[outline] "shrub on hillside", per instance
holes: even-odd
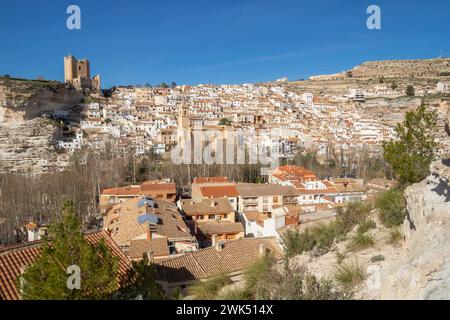
[[[350,244],[349,242],[348,249],[351,251],[360,250],[373,246],[375,243],[373,236],[365,233],[357,232],[352,238]]]
[[[252,299],[260,300],[258,299],[266,299],[270,294],[271,287],[270,286],[269,280],[271,277],[272,269],[275,261],[272,255],[268,253],[256,261],[247,268],[244,273],[245,286],[244,290],[246,293],[244,294]]]
[[[364,281],[366,275],[363,266],[359,264],[357,260],[351,262],[349,261],[341,263],[343,264],[338,265],[336,270],[335,277],[336,281],[344,287],[344,288],[349,289]]]
[[[394,227],[402,224],[405,218],[406,214],[406,205],[402,189],[391,189],[381,194],[376,200],[375,206],[379,211],[379,217],[381,222],[387,227]]]
[[[336,234],[345,234],[349,232],[358,224],[366,219],[370,213],[371,209],[372,209],[370,205],[359,202],[353,202],[348,204],[346,208],[339,208],[336,217]]]
[[[216,298],[220,290],[227,285],[231,283],[231,278],[223,274],[218,275],[204,281],[199,281],[194,284],[188,288],[188,294],[197,300],[212,300]]]
[[[332,222],[328,224],[320,224],[311,229],[311,234],[315,243],[315,247],[321,251],[328,251],[333,244],[336,237],[336,223]]]
[[[360,223],[357,230],[358,233],[362,233],[363,234],[371,229],[372,229],[376,228],[376,224],[373,220],[369,219],[365,219],[364,221],[360,222]]]
[[[279,300],[341,300],[351,298],[342,291],[335,287],[330,279],[318,279],[313,275],[307,271],[305,267],[296,265],[290,266],[287,262],[282,270],[275,271],[270,284],[272,289],[270,296],[264,298],[268,299]]]
[[[313,249],[315,245],[315,240],[310,233],[308,229],[301,231],[297,229],[289,229],[283,233],[282,238],[282,243],[285,253],[286,257],[291,257],[302,254],[303,252],[307,252]]]

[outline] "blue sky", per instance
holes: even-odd
[[[70,53],[79,58],[91,59],[91,73],[103,75],[103,86],[168,82],[174,81],[180,84],[260,82],[287,76],[291,79],[307,78],[311,75],[338,72],[369,60],[429,58],[440,56],[441,48],[446,56],[450,56],[450,1],[391,0],[387,1],[333,0],[222,0],[174,0],[164,1],[142,0],[3,0],[0,5],[0,74],[33,79],[40,75],[48,79],[63,80],[63,56]],[[82,30],[69,31],[66,27],[66,9],[71,3],[81,7]],[[379,4],[382,15],[382,30],[369,30],[366,26],[366,10],[369,4]]]

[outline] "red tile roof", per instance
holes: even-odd
[[[206,186],[201,188],[201,190],[203,197],[210,198],[234,197],[237,197],[239,194],[237,190],[235,185],[231,186]]]
[[[222,250],[220,252],[214,247],[203,249],[196,252],[173,258],[156,265],[157,269],[157,277],[159,281],[170,283],[180,283],[203,279],[222,273],[232,273],[242,271],[262,255],[261,249],[266,248],[272,251],[276,259],[281,259],[282,255],[281,249],[276,243],[276,238],[266,237],[268,238],[242,238],[225,242]]]
[[[196,178],[194,179],[194,183],[219,183],[228,182],[228,178],[226,177],[199,177],[201,178]]]
[[[39,256],[41,252],[41,246],[45,243],[42,241],[37,241],[24,244],[12,246],[9,246],[0,250],[0,300],[16,300],[20,299],[20,294],[16,286],[17,279],[25,268],[33,263]],[[110,250],[111,254],[119,258],[119,277],[124,276],[127,272],[130,266],[130,263],[128,259],[109,236],[103,231],[91,233],[85,236],[88,242],[92,244],[97,244],[103,239]]]
[[[313,171],[306,170],[306,169],[302,167],[286,165],[287,166],[282,166],[278,167],[272,175],[273,176],[281,180],[297,180],[301,181],[310,180],[317,180],[317,178]]]
[[[138,196],[150,192],[156,193],[157,192],[176,193],[176,183],[168,183],[156,181],[148,181],[143,183],[140,185],[135,185],[115,188],[105,189],[102,191],[102,195],[111,195],[120,196],[118,195],[127,196]]]

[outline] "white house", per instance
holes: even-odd
[[[311,93],[303,93],[302,95],[302,99],[305,103],[309,105],[312,104],[313,104],[314,98],[313,94]]]
[[[275,237],[278,239],[280,236],[277,231],[285,227],[285,212],[282,210],[273,210],[273,213],[244,212],[242,215],[245,231],[245,236],[264,237]]]
[[[449,92],[449,85],[450,87],[449,83],[443,82],[438,82],[437,85],[437,90],[438,92],[442,92],[444,93]]]

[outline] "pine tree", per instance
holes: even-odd
[[[73,204],[67,201],[64,205],[62,218],[50,226],[49,231],[50,237],[46,238],[40,256],[32,265],[27,268],[18,283],[22,289],[22,298],[28,300],[70,300],[93,299],[107,299],[117,288],[118,258],[111,255],[104,241],[94,245],[89,243],[83,235],[82,224],[75,214]],[[66,272],[70,266],[78,266],[80,270],[80,289],[69,289],[68,280],[72,276]]]
[[[437,115],[435,111],[429,111],[423,104],[415,111],[407,112],[403,123],[397,125],[395,131],[397,136],[397,140],[387,141],[383,143],[383,154],[385,159],[392,167],[397,176],[400,178],[400,182],[404,185],[420,182],[429,174],[429,166],[435,157],[440,145],[437,141]]]

